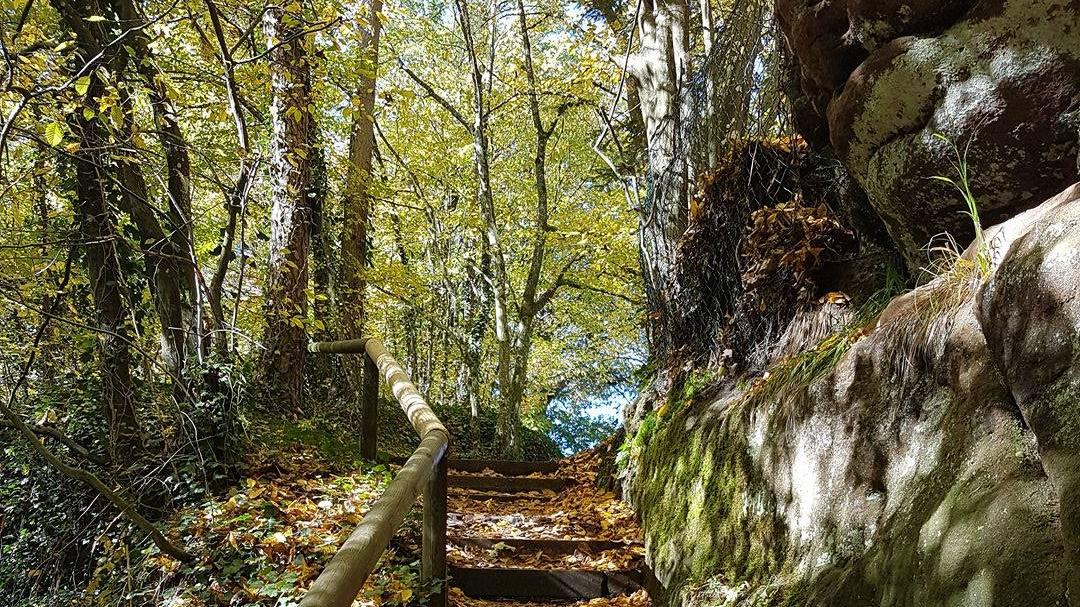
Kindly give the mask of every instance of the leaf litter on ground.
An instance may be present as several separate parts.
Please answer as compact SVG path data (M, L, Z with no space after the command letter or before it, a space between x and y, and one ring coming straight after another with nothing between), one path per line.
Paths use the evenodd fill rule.
M222 495L214 496L195 507L185 508L175 517L173 528L176 536L202 557L193 564L183 564L163 556L153 556L148 563L159 573L161 592L154 602L169 607L189 607L247 605L294 605L392 479L392 471L384 466L351 465L349 471L339 470L310 449L296 448L283 452L263 453L250 458L241 481ZM371 577L356 605L405 605L415 603L421 593L413 561L418 559L419 539L416 521L411 519L396 536L379 569Z
M449 592L449 604L455 607L649 607L651 603L649 596L644 590L639 590L631 594L614 596L574 602L529 602L486 600L469 597L456 588L452 588Z

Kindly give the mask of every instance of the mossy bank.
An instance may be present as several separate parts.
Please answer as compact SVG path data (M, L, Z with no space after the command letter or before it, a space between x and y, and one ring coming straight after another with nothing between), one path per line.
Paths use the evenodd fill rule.
M721 380L694 395L681 394L649 414L650 421L630 426L626 451L625 495L638 509L646 534L648 553L662 603L698 605L1065 606L1080 593L1080 368L1080 187L1074 186L1052 200L986 232L993 266L988 276L973 275L948 306L929 306L941 289L956 290L955 277L945 277L897 298L854 339L833 368L807 380L768 385L788 378L777 373L747 386Z

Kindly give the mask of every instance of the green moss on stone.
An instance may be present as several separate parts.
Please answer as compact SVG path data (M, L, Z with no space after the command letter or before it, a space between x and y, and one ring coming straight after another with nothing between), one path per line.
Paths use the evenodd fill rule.
M1066 381L1064 386L1055 392L1052 398L1051 405L1054 415L1058 421L1058 429L1054 437L1055 441L1061 446L1072 449L1080 448L1080 386L1071 381Z
M759 581L779 569L784 535L773 519L754 512L751 504L755 474L745 438L749 433L742 415L734 410L723 416L705 416L698 420L691 418L693 410L685 409L665 417L640 454L642 467L633 487L649 539L655 569L685 583L700 583L721 573L728 579Z

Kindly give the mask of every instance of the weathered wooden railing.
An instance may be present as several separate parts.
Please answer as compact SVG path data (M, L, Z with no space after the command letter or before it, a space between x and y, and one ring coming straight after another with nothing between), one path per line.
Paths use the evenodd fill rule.
M378 377L383 378L421 439L420 444L312 585L301 602L301 607L349 607L422 491L424 508L423 531L422 580L428 582L446 579L447 450L449 437L447 430L433 412L399 363L389 355L379 339L369 338L343 341L313 343L308 347L311 352L347 354L365 354L361 451L366 458L374 459L376 452ZM431 596L432 607L444 607L446 600L446 584L441 583L442 591Z

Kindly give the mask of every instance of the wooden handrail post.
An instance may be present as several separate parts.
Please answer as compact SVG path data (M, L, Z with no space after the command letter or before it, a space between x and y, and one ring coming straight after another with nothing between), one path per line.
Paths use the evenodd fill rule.
M301 602L301 607L350 607L420 493L424 494L423 564L422 578L430 581L446 579L447 451L449 443L449 434L401 365L389 354L379 338L309 343L309 351L343 354L366 354L362 387L361 452L365 458L376 459L376 446L378 390L381 380L385 383L420 438L420 443L358 525L309 588ZM444 586L431 600L433 607L445 607L448 589Z
M430 479L426 483L423 498L423 545L421 578L423 582L437 581L441 584L440 591L432 595L429 603L430 607L446 607L448 590L447 583L446 548L447 540L447 486L448 458L445 452L438 459Z
M380 380L378 367L373 359L365 354L360 354L364 358L362 399L361 438L360 450L362 457L367 460L374 461L377 457L378 405L378 397Z

